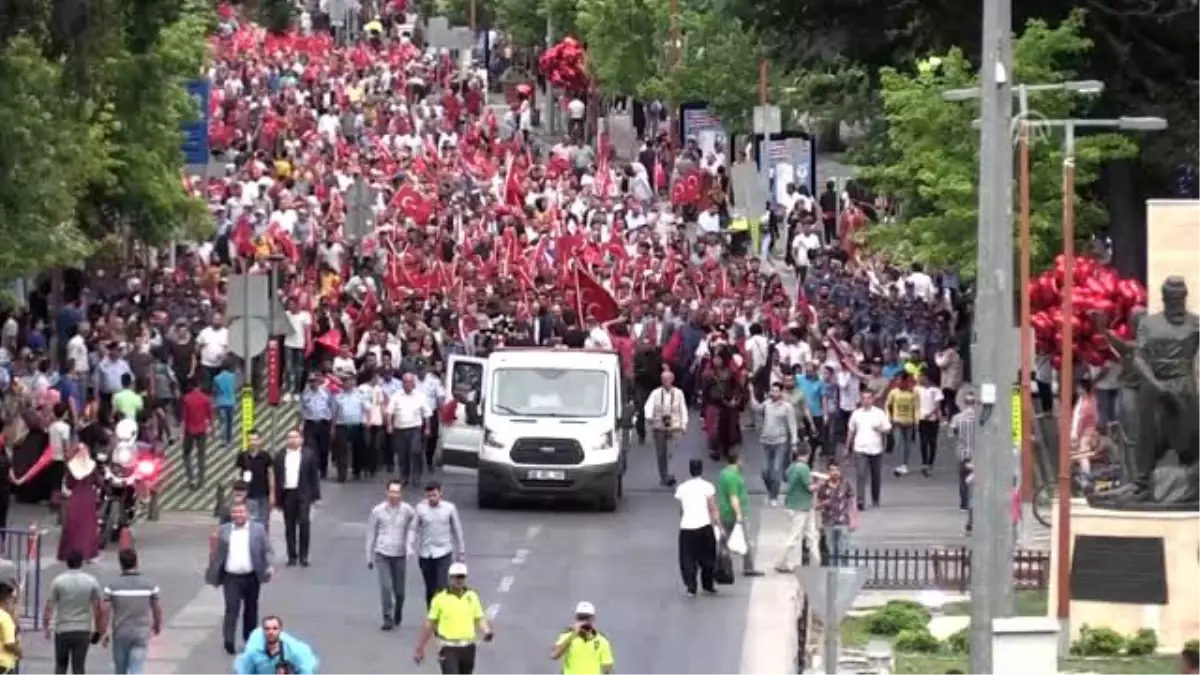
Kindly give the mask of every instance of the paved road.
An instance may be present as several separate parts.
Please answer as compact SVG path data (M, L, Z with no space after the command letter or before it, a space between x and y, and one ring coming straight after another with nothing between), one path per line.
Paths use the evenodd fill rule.
M496 618L497 641L481 649L480 672L555 672L547 656L551 640L568 622L575 602L587 599L598 606L600 624L613 641L619 669L628 672L784 672L795 648L788 624L778 619L790 611L796 585L793 577L774 574L723 589L719 597L686 599L677 576L675 531L678 511L669 491L658 487L651 450L636 448L629 469L626 500L617 514L533 504L502 511L479 511L474 504L472 478L445 475L446 497L459 505L465 521L471 580ZM368 484L326 485L325 499L315 515L312 568L283 569L263 593L263 612L282 615L287 628L309 640L322 656L324 672L436 672L435 664L415 665L409 660L422 610L420 576L411 564L403 626L392 633L380 633L375 576L363 564L363 524L369 508L383 497L383 480ZM171 514L158 523L141 524L137 530L144 571L162 586L168 629L152 644L150 673L228 672L230 660L223 652L218 628L222 609L219 591L202 586L201 575L212 520L200 514ZM877 546L963 542L949 457L934 478L887 476L882 509L866 511L856 541ZM753 440L747 444L745 468L755 504L763 509L756 521L761 567L768 568L780 551L787 527L783 511L762 506L761 451ZM51 672L49 644L30 634L25 672ZM676 476L684 477L688 457L705 455L699 430L690 431L673 461ZM90 568L103 579L117 574L111 553ZM112 672L106 652L92 657L92 672ZM281 527L272 528L277 551L282 551ZM47 558L53 558L54 536L47 537ZM44 586L59 567L48 563ZM29 511L21 511L12 522L25 522ZM706 461L710 480L718 468Z

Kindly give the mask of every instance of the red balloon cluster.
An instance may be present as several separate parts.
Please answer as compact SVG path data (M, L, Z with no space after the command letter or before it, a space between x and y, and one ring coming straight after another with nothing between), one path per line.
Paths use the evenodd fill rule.
M575 39L568 36L543 52L539 59L538 66L541 73L556 87L573 94L584 94L590 89L590 81L586 69L586 53L582 45Z
M1068 318L1073 328L1073 339L1077 358L1090 365L1100 365L1117 358L1100 329L1108 328L1124 340L1132 339L1133 331L1128 319L1134 307L1144 307L1147 300L1146 288L1137 280L1120 278L1113 269L1090 258L1080 257L1074 263L1074 291L1072 297L1072 315ZM1059 254L1053 268L1030 282L1029 291L1032 311L1031 321L1035 334L1036 353L1050 355L1055 369L1061 366L1062 329L1064 325L1062 310L1062 292L1065 276L1065 257ZM1097 326L1097 320L1106 322L1104 326Z

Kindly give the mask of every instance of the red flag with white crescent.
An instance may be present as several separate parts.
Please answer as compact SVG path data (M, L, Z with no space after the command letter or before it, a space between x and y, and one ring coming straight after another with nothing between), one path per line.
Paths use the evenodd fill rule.
M619 304L609 291L602 286L591 274L583 270L581 266L576 265L574 275L576 290L576 309L581 317L604 323L617 318L620 313Z

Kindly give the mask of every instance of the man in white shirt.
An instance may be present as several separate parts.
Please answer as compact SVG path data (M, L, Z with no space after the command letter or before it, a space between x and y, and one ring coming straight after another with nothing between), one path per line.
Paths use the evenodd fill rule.
M697 591L697 570L700 577L700 584L706 593L715 594L716 540L719 519L715 497L715 487L702 477L703 461L693 458L689 462L689 478L676 488L675 499L679 502L681 510L679 541L679 553L680 567L687 595L694 598Z
M811 254L821 249L821 241L815 230L815 226L810 225L804 227L796 233L791 243L793 259L799 281L802 285L806 280L811 260Z
M401 382L401 389L390 396L385 421L386 427L394 447L388 451L396 453L401 481L406 485L419 484L425 468L424 445L424 435L428 430L433 411L429 406L426 394L417 388L416 376L412 373L404 373Z
M207 375L208 382L211 383L213 378L220 372L229 349L229 333L224 324L224 318L220 313L214 312L209 323L196 337L196 343L199 350L199 360Z
M851 414L848 426L847 451L852 452L855 462L856 493L859 511L865 508L864 490L869 472L872 504L876 508L880 506L882 454L885 448L886 439L891 430L891 424L886 412L874 405L874 393L869 390L861 392L861 406Z
M674 386L674 374L669 370L664 370L661 376L661 386L653 390L647 398L643 410L644 418L650 422L660 478L660 485L667 487L674 486L676 481L670 471L671 447L674 440L688 427L688 413L685 395L682 390Z
M612 350L614 347L607 330L602 324L589 317L588 324L588 335L585 342L585 347L591 349Z
M912 286L915 295L926 302L931 302L934 298L936 290L933 280L924 270L920 264L914 264L911 272L905 279L906 283Z
M716 234L721 231L720 222L716 206L711 206L699 214L697 221L697 225L701 233L708 235Z
M303 389L305 380L304 373L307 344L313 321L311 313L301 308L298 302L294 299L289 301L286 313L288 329L284 339L284 345L286 352L287 389L289 399L293 394L298 395Z
M798 339L794 331L799 328L798 324L790 324L783 333L782 342L778 344L776 348L779 354L779 364L796 367L801 367L812 360L812 351L808 343Z
M573 139L580 140L584 139L584 130L586 115L586 104L581 100L577 98L572 98L567 105L567 109L569 121L569 133Z
M438 412L446 398L446 392L441 376L430 367L426 369L423 379L419 383L419 388L426 398L426 409L431 412L428 422L428 429L425 434L424 453L426 468L432 471L440 426Z

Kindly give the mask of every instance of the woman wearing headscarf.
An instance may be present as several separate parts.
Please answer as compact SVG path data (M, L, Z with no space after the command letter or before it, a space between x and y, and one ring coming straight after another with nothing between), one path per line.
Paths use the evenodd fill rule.
M100 478L98 467L86 445L80 443L75 446L72 454L66 465L65 477L63 482L64 492L67 496L62 509L62 529L59 543L58 558L61 562L69 551L78 550L89 560L97 557L99 549L97 495Z

